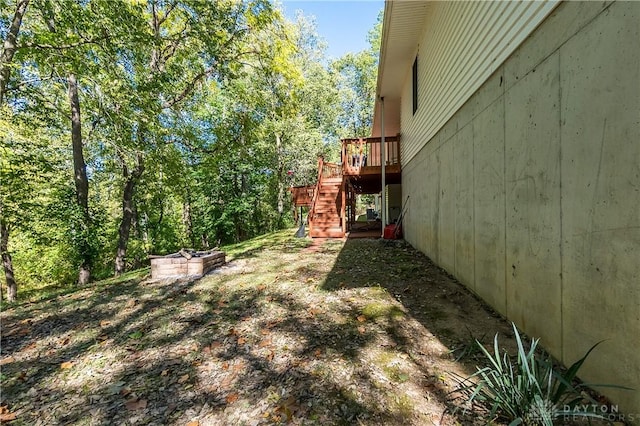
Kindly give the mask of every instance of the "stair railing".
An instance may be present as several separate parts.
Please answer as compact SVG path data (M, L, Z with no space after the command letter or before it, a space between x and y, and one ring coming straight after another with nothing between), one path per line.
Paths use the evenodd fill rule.
M327 163L323 163L322 169L322 173L323 177L330 178L338 178L336 177L342 178L342 166L338 164L326 162Z
M340 164L325 162L323 158L319 156L318 163L318 174L316 187L314 192L309 215L309 232L311 233L313 226L313 221L315 218L315 213L317 201L320 194L320 189L325 178L331 178L338 177L343 179L342 167ZM344 220L341 220L341 226L344 232L345 229ZM342 210L344 210L344 199L342 202ZM344 192L344 187L341 187L341 192ZM341 212L342 216L344 216L344 212Z

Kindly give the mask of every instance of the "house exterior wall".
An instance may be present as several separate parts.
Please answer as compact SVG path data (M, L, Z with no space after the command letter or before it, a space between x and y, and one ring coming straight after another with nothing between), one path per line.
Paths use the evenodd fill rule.
M389 223L394 223L399 217L401 212L402 206L402 184L391 184L386 186L386 197L387 195L386 204L387 212L386 216Z
M512 55L508 57L458 111L432 135L423 122L430 113L422 100L423 115L411 115L411 70L404 86L401 115L402 146L419 147L413 155L403 152L403 197L410 196L404 223L406 240L431 258L530 335L541 337L544 347L567 365L579 359L594 343L605 339L584 365L581 378L590 383L611 383L640 388L640 179L640 31L640 2L568 2L560 4ZM599 389L619 405L620 410L635 416L633 423L640 423L640 392L604 388ZM421 66L419 82L429 81L428 67Z
M419 75L418 79L419 103L414 119L411 96L403 96L401 108L402 132L408 135L421 135L421 137L410 137L403 146L402 159L409 161L470 97L528 35L558 4L557 0L550 1L504 2L433 2L429 4L430 11L424 24L424 30L417 50ZM392 105L385 105L385 114L396 112ZM411 69L405 81L411 89ZM385 120L386 127L393 126ZM391 103L392 99L386 99L386 103Z
M397 136L400 132L400 99L386 99L384 104L385 128L385 136ZM380 116L381 112L381 108L375 108L373 123L371 134L372 137L382 137L382 132L381 123L382 121Z

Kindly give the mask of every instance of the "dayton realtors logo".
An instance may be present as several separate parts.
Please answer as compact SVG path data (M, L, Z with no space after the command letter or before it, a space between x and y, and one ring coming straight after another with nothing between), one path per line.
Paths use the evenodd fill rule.
M548 400L534 401L528 413L525 417L525 424L530 424L534 425L543 424L549 424L557 419L561 419L563 423L570 422L589 422L594 419L604 420L610 422L631 422L640 420L640 413L620 413L619 409L617 405L613 405L583 404L574 406L566 405L559 407Z
M617 405L582 404L574 407L566 405L560 411L559 409L560 417L565 421L573 421L571 422L583 421L587 422L594 418L598 418L607 421L614 422L631 422L640 420L640 413L620 413Z

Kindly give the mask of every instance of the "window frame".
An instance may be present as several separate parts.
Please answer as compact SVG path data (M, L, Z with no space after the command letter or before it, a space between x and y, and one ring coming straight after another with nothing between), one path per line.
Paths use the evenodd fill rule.
M418 56L416 56L412 66L412 98L413 116L418 109Z

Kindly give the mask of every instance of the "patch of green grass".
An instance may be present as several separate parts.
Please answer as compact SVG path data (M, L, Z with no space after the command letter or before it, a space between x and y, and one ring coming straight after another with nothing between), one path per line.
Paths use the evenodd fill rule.
M394 381L399 383L403 383L409 380L410 376L405 372L401 370L398 366L388 366L385 370L385 372L390 379Z
M113 277L89 283L86 287L72 284L53 284L44 282L34 285L20 287L18 293L18 301L15 306L43 301L73 293L88 287L104 287L142 280L150 274L150 268L147 267L128 272L118 277ZM312 240L308 238L295 238L295 228L291 228L266 234L240 243L225 246L220 249L227 253L227 261L236 258L249 256L257 251L270 250L276 250L294 252L304 249L312 244ZM278 269L274 265L274 270Z
M18 289L18 304L25 301L34 302L47 299L68 293L74 291L75 289L72 285L66 284L55 284L39 283L41 285L20 287Z
M132 281L139 281L147 277L150 273L150 267L143 268L127 272L121 275L122 276L108 278L98 282L96 282L100 285L108 286L109 285L121 284Z
M231 260L243 257L249 257L258 252L269 250L298 251L312 244L311 238L295 238L296 228L290 228L270 233L241 242L220 247L227 255L227 260Z
M403 383L409 380L410 377L408 373L403 370L398 363L396 359L396 355L393 353L385 351L380 353L375 361L382 370L389 380L398 383Z
M373 302L366 305L362 310L362 314L371 320L375 320L379 318L387 318L391 320L400 319L404 317L405 313L398 306L383 302Z
M367 215L365 214L360 214L362 215L358 215L356 219L356 222L367 222Z
M395 358L395 354L387 351L384 351L379 353L376 360L377 364L382 365L386 365L392 362Z
M143 337L143 333L141 330L137 330L134 332L129 334L128 337L131 339L135 340L139 340Z
M410 417L414 411L414 407L413 402L411 398L405 394L393 394L392 399L393 403L392 404L394 410L401 418L405 419Z
M140 281L147 277L151 269L147 267L128 272L117 277L113 277L97 281L91 282L85 286L79 286L71 284L43 284L40 286L19 287L18 292L18 297L17 306L28 303L34 303L51 299L73 293L88 288L104 287L122 284L134 281Z
M379 285L370 288L370 294L374 297L390 297L389 291L383 287L378 284Z

